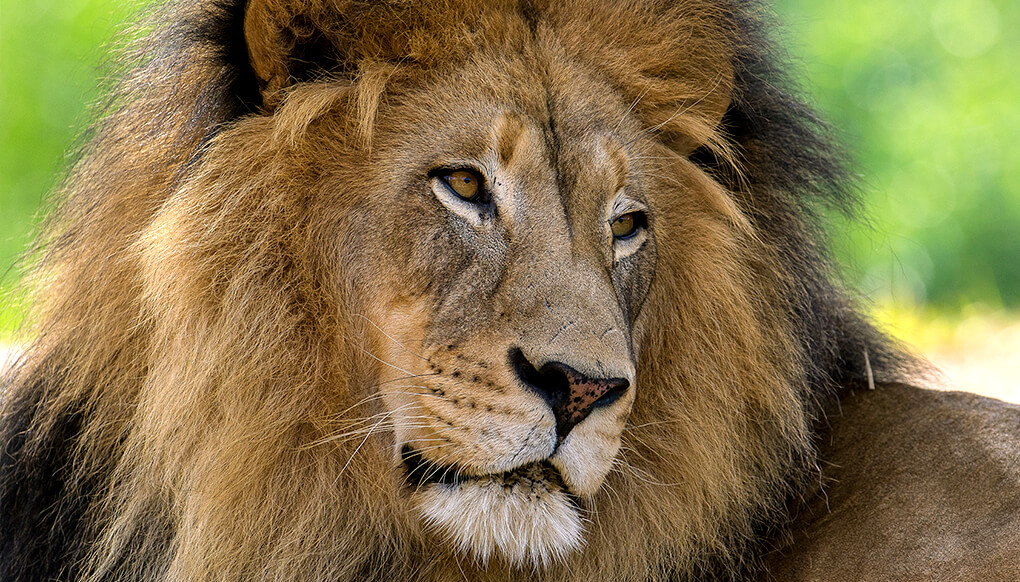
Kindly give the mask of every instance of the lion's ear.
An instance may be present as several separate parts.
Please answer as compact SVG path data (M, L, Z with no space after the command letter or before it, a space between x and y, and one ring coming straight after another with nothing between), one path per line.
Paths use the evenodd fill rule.
M335 69L343 64L344 58L340 52L341 42L340 24L336 16L343 8L330 0L249 0L245 9L244 32L250 62L259 84L264 107L271 110L280 102L282 90L297 82L305 80L320 72Z

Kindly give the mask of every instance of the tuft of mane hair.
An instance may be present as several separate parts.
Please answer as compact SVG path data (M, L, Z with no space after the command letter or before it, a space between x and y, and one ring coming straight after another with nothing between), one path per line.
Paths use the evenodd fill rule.
M826 127L793 91L782 56L768 38L768 12L751 0L634 1L578 0L567 7L542 0L265 0L255 3L246 0L180 0L158 8L121 61L125 72L56 197L56 203L31 254L33 307L26 351L2 379L0 433L0 580L456 580L472 568L480 580L734 580L749 575L787 518L785 504L812 474L811 430L823 407L843 389L900 378L913 362L864 319L838 284L825 245L819 213L825 208L855 209L853 185ZM625 536L616 545L593 539L580 562L565 559L540 571L494 565L486 571L439 551L395 489L378 486L398 480L384 438L317 446L325 434L357 430L380 409L368 392L375 366L360 349L370 331L358 317L357 266L338 261L347 239L336 240L334 257L316 250L353 199L341 194L327 206L312 188L286 188L293 183L314 184L324 170L310 126L321 122L350 151L370 151L379 114L405 88L481 47L514 47L542 21L563 25L566 50L601 64L647 126L670 148L696 137L689 159L732 194L757 246L770 254L750 257L719 276L769 281L770 288L732 291L742 311L701 338L716 351L682 353L676 331L657 334L643 352L638 375L678 385L703 377L720 386L742 373L726 394L703 394L700 405L722 424L699 436L696 423L685 438L703 437L704 469L719 472L719 488L672 501L637 470L617 476L618 505L603 517ZM734 80L720 88L730 101L719 127L673 127L669 113L687 88L669 77L705 84L716 54L727 54ZM676 437L636 407L630 454L663 464L663 476L691 469L663 444ZM702 49L686 62L666 61L658 50L625 53L646 27ZM780 402L752 393L739 396L746 411L728 416L725 405L741 387L779 383L792 386L796 398ZM651 306L661 321L713 324L708 294L695 307ZM697 516L688 532L668 519L688 502ZM299 6L304 11L285 28L274 28L269 15ZM715 451L746 455L749 467L709 457ZM664 397L659 407L675 414L681 405ZM680 275L660 283L684 289ZM288 61L267 56L282 45ZM627 58L610 59L610 45ZM665 261L682 251L664 249Z

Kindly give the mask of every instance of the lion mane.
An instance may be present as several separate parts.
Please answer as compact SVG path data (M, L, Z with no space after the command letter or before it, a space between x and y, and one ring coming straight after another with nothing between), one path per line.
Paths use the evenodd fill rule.
M0 577L6 580L620 580L737 579L750 575L788 518L786 505L817 473L812 435L823 407L845 389L894 379L909 361L866 322L834 281L818 218L824 208L853 209L851 184L825 127L795 94L766 32L768 18L758 4L741 0L606 2L482 1L202 0L171 3L148 20L122 59L127 69L70 172L32 253L34 306L26 351L4 377L0 477ZM471 559L408 508L405 474L397 462L378 393L380 361L387 340L370 315L397 283L357 260L378 217L364 211L364 192L377 189L394 147L392 135L415 133L402 114L419 99L436 105L449 96L420 90L475 53L495 54L508 63L539 42L608 85L651 142L649 157L673 157L657 169L664 184L705 193L700 205L674 197L659 202L657 269L641 316L650 321L637 357L638 389L618 457L603 487L583 509L585 536L581 548L537 566ZM404 235L398 226L371 240L383 245ZM489 89L513 95L510 84Z

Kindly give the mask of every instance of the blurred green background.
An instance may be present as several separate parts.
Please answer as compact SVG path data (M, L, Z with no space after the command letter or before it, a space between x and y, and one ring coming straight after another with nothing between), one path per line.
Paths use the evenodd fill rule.
M857 228L839 239L838 251L855 285L881 302L927 304L946 310L960 310L978 303L992 309L1020 307L1020 147L1020 3L1015 0L846 0L840 1L782 0L777 7L785 24L785 43L803 64L808 92L851 147L865 188L870 229Z
M854 155L866 197L867 224L849 224L835 217L837 252L846 269L847 280L874 301L881 319L906 326L908 335L928 335L930 328L911 332L916 312L923 322L976 311L998 313L1020 308L1020 147L1020 3L1015 0L835 0L779 0L776 9L784 25L779 37L799 65L805 91L842 135ZM67 162L66 153L87 118L87 104L97 99L104 42L115 38L118 24L130 18L141 2L121 0L0 0L0 271L12 264L29 239L36 211ZM19 308L9 304L0 311L0 334L8 334ZM6 273L0 286L8 289L17 281L17 273Z

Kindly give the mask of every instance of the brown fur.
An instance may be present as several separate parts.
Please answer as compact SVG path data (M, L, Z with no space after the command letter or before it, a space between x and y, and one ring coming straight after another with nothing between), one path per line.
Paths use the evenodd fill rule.
M902 385L892 385L873 390L861 390L847 396L829 415L831 428L821 441L825 469L824 490L805 497L796 509L787 545L768 556L762 581L791 582L827 580L910 581L950 580L960 582L1020 579L1020 468L1016 453L1020 448L1020 407L969 393L922 390Z
M754 33L743 7L707 0L668 5L655 2L368 2L263 0L250 3L243 25L253 76L246 82L223 47L199 33L234 8L184 4L138 50L144 62L128 76L111 111L69 179L40 256L37 338L9 380L8 419L32 410L20 459L51 454L55 429L75 417L63 499L83 495L82 527L63 572L89 580L504 580L656 580L741 576L753 570L766 533L784 522L784 501L801 483L813 458L810 438L816 407L836 384L863 381L857 359L869 349L879 381L892 377L894 356L825 280L824 261L813 247L810 211L787 190L798 171L828 180L829 162L791 159L798 169L783 174L759 134L740 135L744 99L754 99L746 55ZM616 171L649 191L658 258L646 300L633 326L639 381L615 469L585 507L585 548L539 571L465 557L422 523L407 495L384 397L405 340L425 342L432 287L456 258L408 240L408 231L433 216L395 200L442 127L466 136L488 136L491 120L470 106L488 99L547 125L555 101L562 141L606 125L632 138ZM586 180L588 148L560 162L562 174ZM543 158L509 137L500 149L507 161Z

